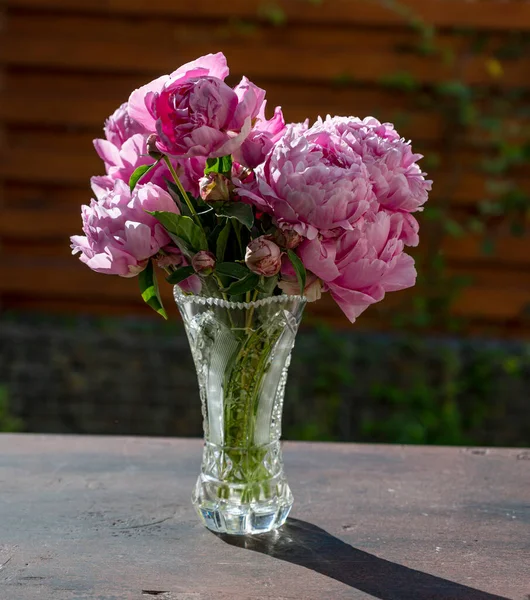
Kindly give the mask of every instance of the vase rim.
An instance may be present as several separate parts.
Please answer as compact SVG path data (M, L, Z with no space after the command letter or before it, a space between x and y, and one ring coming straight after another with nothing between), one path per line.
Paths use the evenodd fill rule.
M307 300L306 296L281 294L282 295L272 296L251 302L240 302L228 301L220 298L183 293L177 284L175 285L173 291L175 301L179 302L194 303L205 306L206 305L232 309L244 309L269 305L277 303L297 301L305 303Z

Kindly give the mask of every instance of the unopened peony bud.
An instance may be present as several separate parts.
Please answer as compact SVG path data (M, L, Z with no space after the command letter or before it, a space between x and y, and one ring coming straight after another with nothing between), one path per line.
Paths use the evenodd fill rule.
M230 199L230 194L232 186L230 181L223 175L219 173L211 172L199 180L200 194L203 201L207 202L226 201Z
M213 270L215 268L216 262L214 254L208 251L200 251L194 255L192 259L192 266L196 272L202 275L209 275Z
M247 247L245 257L245 263L250 270L255 273L267 277L275 276L279 271L281 267L281 251L278 245L271 240L268 236L261 236L251 241Z
M271 235L274 240L280 247L288 249L294 249L300 244L303 239L303 237L293 229L275 229L277 230Z
M147 139L146 144L147 152L150 156L156 160L159 160L164 155L158 149L156 143L159 137L155 134L151 134Z

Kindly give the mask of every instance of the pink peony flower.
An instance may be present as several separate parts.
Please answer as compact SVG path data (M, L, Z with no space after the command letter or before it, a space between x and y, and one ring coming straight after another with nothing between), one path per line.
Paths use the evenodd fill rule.
M178 69L170 75L164 76L133 92L129 99L129 112L134 119L150 130L156 129L159 136L158 148L163 152L178 157L219 157L234 153L248 136L253 122L263 109L265 92L250 82L245 76L233 90L223 81L228 74L225 56L220 53L201 58Z
M282 112L280 107L276 107L274 115L270 120L266 120L264 112L266 100L264 101L261 108L254 126L245 140L240 147L234 152L234 157L237 162L244 165L249 168L253 169L263 162L275 143L279 140L286 131L286 127Z
M386 209L393 212L398 211L406 213L420 211L428 198L428 192L432 186L432 181L426 179L417 162L423 155L413 153L410 144L400 137L390 123L381 124L376 118L368 117L363 120L352 117L328 117L324 120L319 119L312 128L316 131L321 130L336 136L346 145L361 156L367 167L375 196L378 202ZM418 225L414 217L408 216L407 221L402 233L406 245L418 245Z
M131 277L136 275L146 267L149 258L157 254L160 249L171 244L171 239L160 223L145 211L157 210L174 212L178 214L178 210L171 196L161 188L151 183L137 186L132 195L127 185L118 179L110 192L96 187L97 200L92 200L90 206L82 206L82 215L84 236L75 236L71 237L73 253L81 252L80 259L93 270L102 273Z
M306 268L324 281L326 288L352 323L370 305L383 299L386 292L404 289L414 285L416 276L413 258L403 252L404 244L401 238L404 218L400 213L390 214L382 209L377 213L369 212L356 226L352 231L345 231L337 238L325 238L305 241L296 249Z
M331 133L320 130L306 129L299 125L288 129L287 133L276 143L264 163L256 167L254 180L249 183L239 183L238 193L263 211L271 214L280 227L289 226L308 239L315 239L319 232L338 228L351 230L356 221L368 210L374 198L368 172L358 153Z
M231 88L219 79L211 77L202 77L197 80L187 81L183 78L167 82L162 91L154 97L151 106L152 114L157 116L157 130L160 138L159 149L166 153L182 157L199 156L217 157L230 154L236 150L249 133L251 125L250 117L245 121L243 129L234 130L232 123L239 99Z
M160 93L167 81L180 76L184 76L190 79L207 76L212 76L224 81L229 73L226 60L223 54L219 53L206 55L194 61L185 64L169 75L164 75L149 83L133 91L129 98L129 113L132 118L145 127L149 132L156 132L156 120L148 106L154 95Z
M275 276L280 270L281 266L281 249L267 236L260 236L249 243L246 250L245 259L245 263L250 270L255 273L267 277Z

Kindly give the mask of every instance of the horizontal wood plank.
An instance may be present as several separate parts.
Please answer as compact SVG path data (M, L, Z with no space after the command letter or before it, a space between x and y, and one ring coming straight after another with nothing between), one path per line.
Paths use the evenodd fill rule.
M413 16L437 27L467 26L479 29L502 30L530 30L530 7L527 2L502 2L498 0L482 0L473 3L463 0L401 0L393 6L391 2L362 0L323 0L312 2L305 0L281 0L274 4L281 12L276 14L290 22L317 23L383 25L397 25L408 24ZM197 0L193 2L184 2L172 0L78 0L4 0L8 7L23 9L36 9L48 11L87 14L131 15L143 17L166 16L193 19L224 19L235 18L249 20L268 20L273 16L266 10L267 4L259 0L232 0L229 4L208 0Z
M6 0L0 47L0 124L4 126L0 143L5 151L0 167L0 307L111 313L117 309L148 312L139 298L136 281L94 274L70 255L68 236L80 231L80 204L90 201L89 177L103 172L103 166L92 147L91 138L100 136L104 119L139 85L201 54L223 50L233 71L228 81L233 85L244 73L268 91L269 112L275 104L282 104L287 121L313 120L319 113L369 115L397 123L398 130L428 157L423 165L435 182L429 205L443 203L454 208L453 218L459 219L460 212L475 212L478 202L490 196L489 179L479 166L490 141L484 133L469 131L460 140L466 145L450 151L443 151L444 121L435 107L417 104L415 96L386 87L384 80L402 72L428 87L457 78L472 85L525 86L530 70L530 56L524 53L490 68L497 49L510 40L510 31L530 31L530 2L485 0L403 0L404 12L390 8L390 3L359 0L325 0L316 3L303 0L277 0L276 19L287 19L284 27L271 27L272 9L260 0L235 0L229 4L203 0L192 3L155 0ZM448 275L468 275L473 282L455 301L452 314L505 332L527 327L530 296L527 237L515 238L500 230L495 236L493 254L484 254L482 236L446 237L441 246L449 266ZM435 26L447 28L435 37L448 56L466 54L465 60L445 61L411 51L419 36L409 26L412 13ZM380 326L396 307L413 300L414 290L392 295L363 315L359 325ZM309 308L308 318L324 318L338 325L349 325L329 296ZM488 30L483 47L477 52L467 52L469 37L450 27ZM504 125L523 140L528 137L528 116L521 118L517 106ZM522 168L506 174L530 190L529 173ZM175 313L169 286L162 286L165 301Z
M158 20L116 21L94 17L38 16L13 15L8 17L4 35L0 43L0 62L11 66L63 69L79 69L98 72L149 73L156 75L173 70L177 66L215 49L225 51L234 76L245 74L258 82L262 78L294 81L298 80L330 82L347 78L355 81L380 83L383 78L405 71L421 82L430 84L455 78L454 66L433 56L424 56L398 49L416 42L415 34L406 32L368 31L362 28L355 32L298 26L289 27L289 36L277 28L261 30L252 35L235 35L223 26L217 28L209 23L193 25ZM473 84L519 84L530 70L530 57L525 56L505 62L501 78L493 78L488 69L488 55L471 55L459 65L458 74L460 80ZM463 35L442 35L439 44L457 53L469 43ZM362 61L357 52L362 47Z

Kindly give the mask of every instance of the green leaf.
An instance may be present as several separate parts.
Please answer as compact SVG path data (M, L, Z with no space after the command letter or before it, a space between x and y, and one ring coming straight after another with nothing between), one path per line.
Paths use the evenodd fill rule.
M205 175L212 172L219 173L228 177L231 175L232 167L232 159L231 155L221 157L217 158L211 158L207 159L206 166L204 172Z
M254 289L259 283L259 276L254 273L249 273L246 277L233 283L227 288L223 291L232 296L235 296L243 294Z
M242 279L248 276L249 272L248 268L238 263L225 262L223 263L218 263L216 266L216 273L237 279Z
M288 249L287 252L289 258L294 268L300 287L300 295L303 297L306 283L306 270L301 260L292 250Z
M167 318L167 314L163 306L159 291L157 280L155 275L152 261L150 259L147 266L139 275L139 283L142 297L145 302L166 320Z
M197 252L201 250L208 250L208 245L206 236L204 232L190 217L169 212L163 211L146 211L155 217L165 228L170 233L184 241L190 250Z
M129 182L130 191L132 192L137 184L141 178L157 164L158 164L158 160L157 162L150 165L144 165L140 166L134 170L130 177Z
M165 278L167 282L174 285L177 284L186 279L195 273L193 266L185 266L178 269Z
M231 229L230 221L227 221L224 227L220 232L216 242L216 259L221 262L223 261Z
M242 202L230 202L215 207L215 212L218 216L222 216L235 219L241 223L250 230L254 223L254 216L252 206L249 205Z
M278 280L278 275L270 277L260 277L260 284L258 287L258 291L266 297L273 295L274 288L276 287Z

